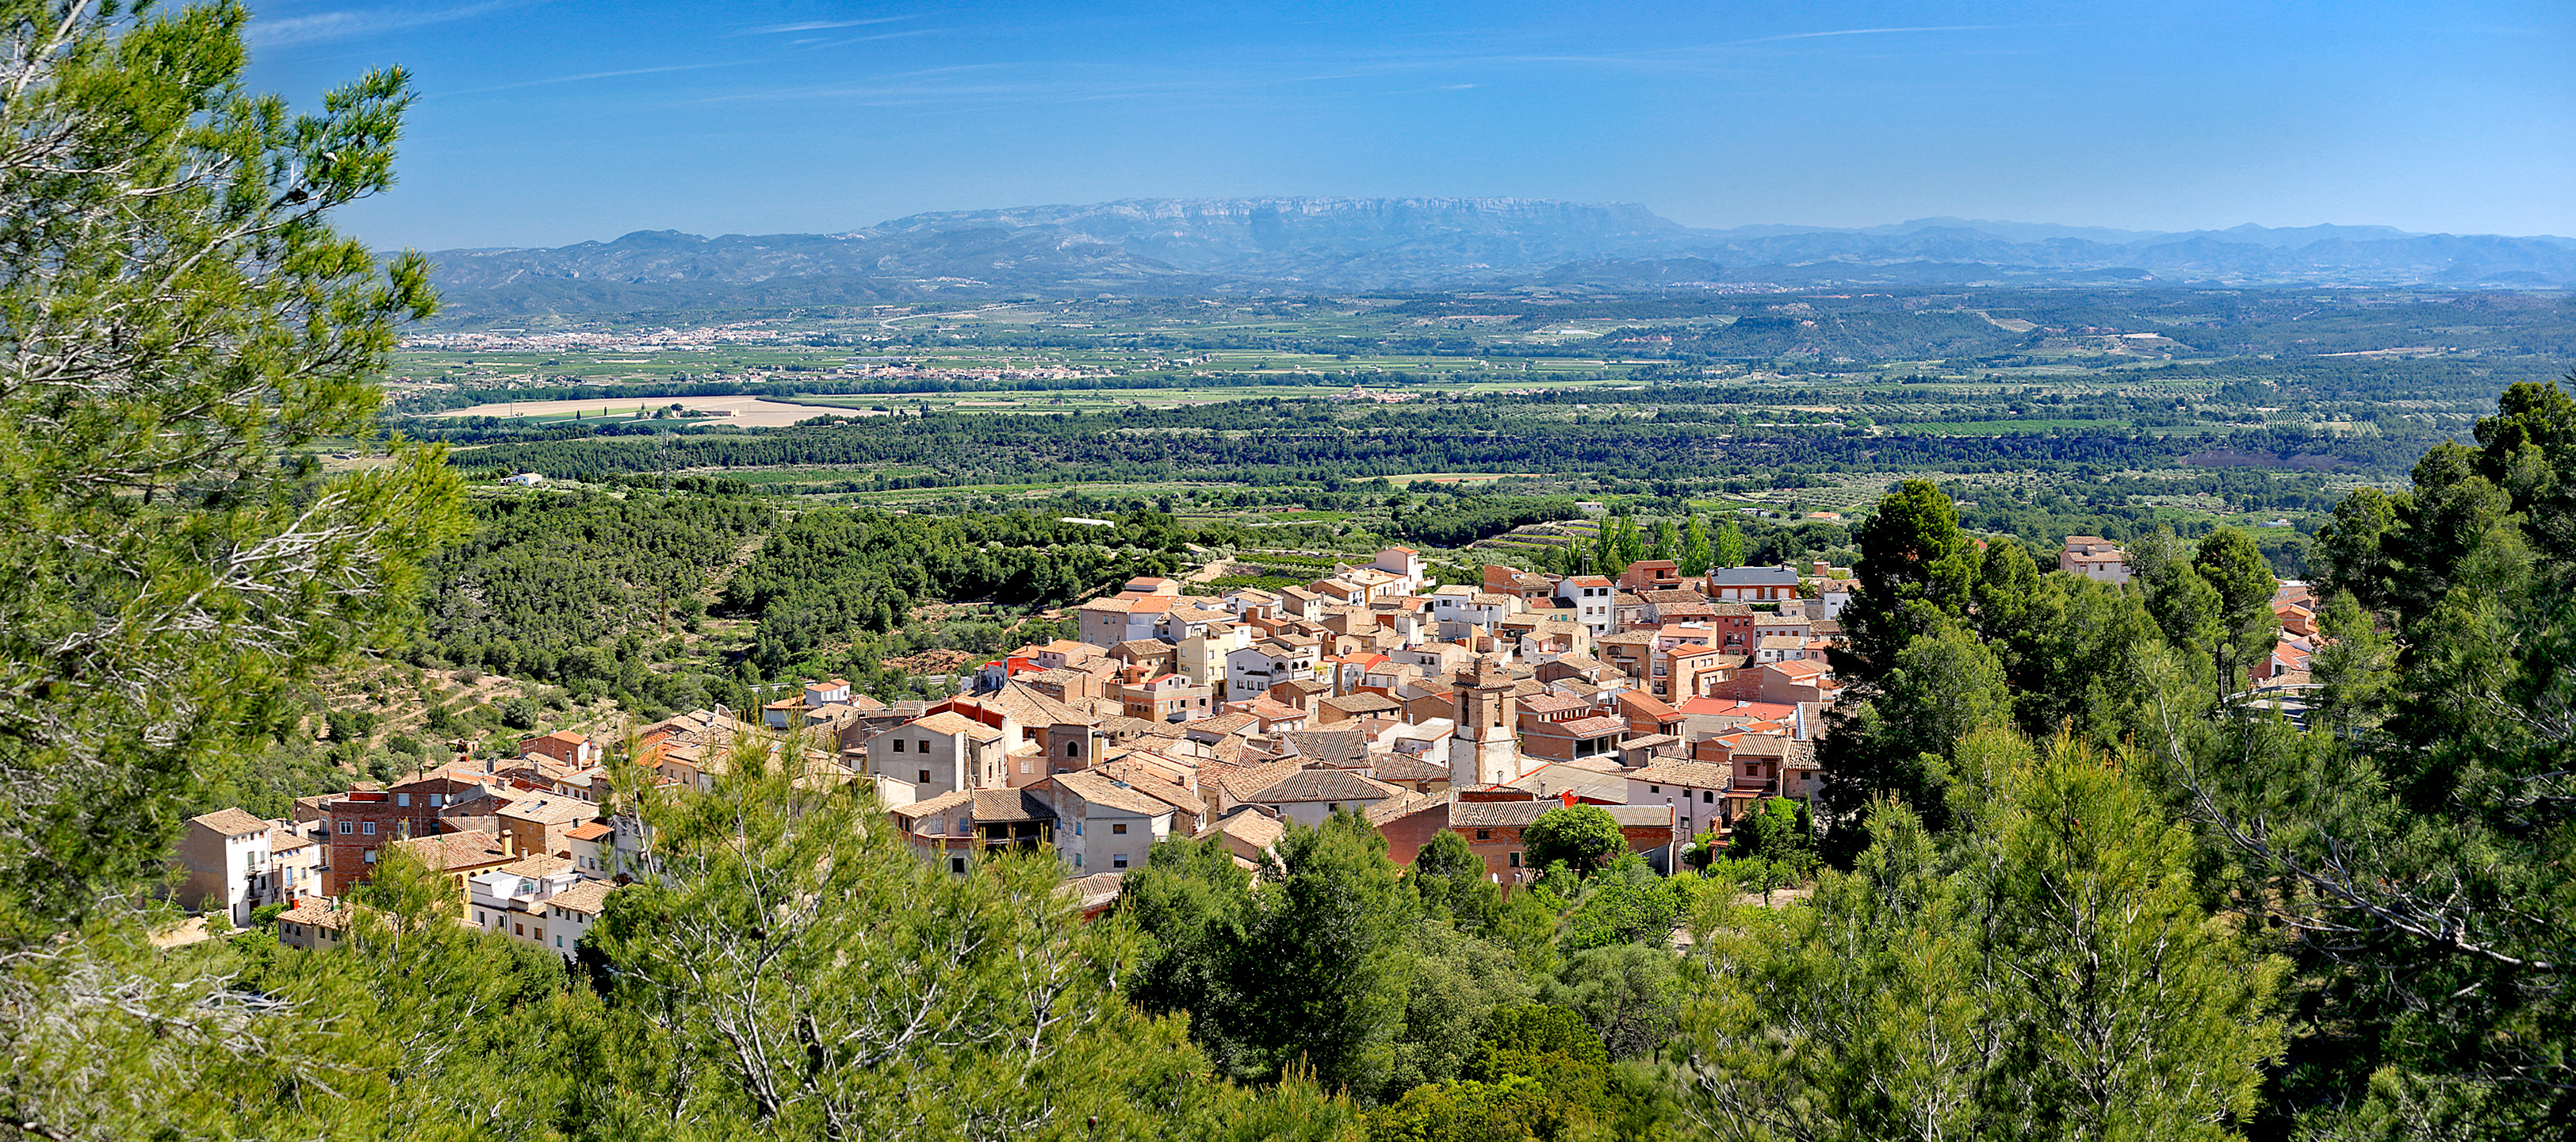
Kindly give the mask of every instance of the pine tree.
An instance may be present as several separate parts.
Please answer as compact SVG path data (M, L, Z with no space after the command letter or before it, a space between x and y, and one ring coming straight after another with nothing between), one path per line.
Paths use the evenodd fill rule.
M1142 1028L1114 988L1141 951L1123 926L1086 926L1061 893L1061 861L1049 853L973 852L969 873L952 876L945 860L927 861L886 820L866 783L840 781L796 744L747 738L734 744L711 791L669 790L630 768L621 781L645 865L662 873L618 890L588 939L605 981L611 1031L657 1049L619 1052L606 1079L631 1108L746 1134L998 1138L1093 1114L1152 1054L1103 1047Z
M2191 841L2140 784L2071 739L2037 750L2007 730L1986 730L1955 746L1962 778L1952 811L1975 824L1937 838L1903 806L1881 800L1868 809L1869 844L1850 874L1826 872L1807 907L1783 912L1710 903L1698 918L1687 968L1699 987L1683 1019L1690 1058L1685 1110L1707 1129L1727 1136L1882 1137L2221 1138L2253 1114L2265 1062L2277 1057L2283 1025L2271 1010L2286 964L2259 956L2203 913L2191 877Z
M12 0L0 14L0 137L0 237L11 271L0 279L0 485L0 559L11 579L0 595L0 993L0 1102L13 1133L116 1138L196 1133L262 1076L291 1087L298 1069L261 1062L305 1055L284 1004L230 993L219 958L149 955L137 903L162 876L189 797L235 772L258 741L294 716L285 696L342 654L392 641L418 595L417 560L459 530L458 481L434 451L393 444L388 466L324 478L304 451L322 439L366 439L397 326L433 311L425 259L409 254L381 264L364 243L331 230L330 212L390 185L391 148L410 97L401 71L376 72L328 97L320 114L295 117L276 99L243 92L245 11L229 2L169 12Z

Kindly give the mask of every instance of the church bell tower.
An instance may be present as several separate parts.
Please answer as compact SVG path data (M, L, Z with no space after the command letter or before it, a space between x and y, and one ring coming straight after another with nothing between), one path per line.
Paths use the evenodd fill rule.
M1516 732L1516 701L1511 680L1501 674L1480 672L1457 687L1456 730L1451 742L1452 789L1458 791L1512 782L1520 776L1520 750Z

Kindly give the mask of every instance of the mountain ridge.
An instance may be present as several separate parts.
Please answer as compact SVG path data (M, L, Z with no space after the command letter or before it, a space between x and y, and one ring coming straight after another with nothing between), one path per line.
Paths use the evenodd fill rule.
M1769 224L1720 230L1686 227L1639 204L1472 197L1259 197L1132 200L919 213L836 234L700 235L662 229L558 247L439 251L434 277L461 316L638 308L724 308L749 295L769 304L883 304L943 295L1384 291L1553 285L1607 288L1700 288L1733 285L2099 284L2107 279L2184 286L2404 286L2561 288L2576 284L2576 240L2549 236L2420 234L2383 226L2321 225L2166 232L1936 217L1860 229Z

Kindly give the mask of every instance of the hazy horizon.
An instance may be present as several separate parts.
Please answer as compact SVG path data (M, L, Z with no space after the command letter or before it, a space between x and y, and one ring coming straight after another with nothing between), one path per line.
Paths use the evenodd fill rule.
M1036 202L983 204L938 208L851 224L798 231L741 231L712 226L675 225L644 227L571 237L560 242L492 243L476 246L435 247L446 249L527 249L558 248L589 242L612 242L639 233L684 233L708 238L770 234L829 235L851 233L917 216L1104 205L1125 201L1329 200L1342 199L1357 201L1511 199L1564 202L1584 206L1640 206L1667 220L1682 221L1651 203L1615 200L1579 201L1528 197L1425 194L1351 195L1276 195L1252 193L1222 196L1137 196L1093 202ZM2296 230L2327 226L2366 228L2385 224L2362 221L2271 223L2256 222L2166 230L2050 219L1973 218L1951 215L1916 215L1911 217L1851 225L1830 225L1777 220L1705 227L1681 223L1695 230L1722 233L1743 229L1834 232L1900 228L1932 223L1982 224L2088 231L2128 232L2144 237L2223 232L2253 225L2268 230ZM2508 234L2490 231L2420 231L2391 227L2412 235L2495 236L2576 240L2576 234Z
M348 211L343 221L379 247L555 246L656 228L701 233L837 232L922 212L1142 198L1461 196L1640 203L1693 228L1778 224L1857 228L1939 216L2167 232L2239 226L2382 225L2419 233L2576 234L2576 10L2560 2L2346 7L1869 3L1823 11L1633 5L1569 10L1537 4L1309 5L1286 11L1190 6L754 2L711 13L672 3L609 5L492 0L350 8L328 0L289 0L258 10L252 83L305 105L371 66L407 66L418 90L393 193Z

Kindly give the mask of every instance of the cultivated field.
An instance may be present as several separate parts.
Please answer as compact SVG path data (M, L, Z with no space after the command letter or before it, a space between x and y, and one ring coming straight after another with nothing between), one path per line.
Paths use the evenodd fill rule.
M748 427L780 427L821 414L815 408L753 396L709 396L705 397L658 397L635 401L566 400L492 403L438 413L442 417L504 417L544 420L594 419L634 418L640 407L647 418L656 410L666 410L675 404L694 412L719 414L705 419ZM857 415L879 415L866 410L841 408L834 411Z

